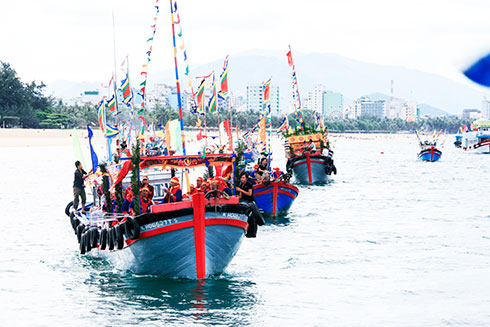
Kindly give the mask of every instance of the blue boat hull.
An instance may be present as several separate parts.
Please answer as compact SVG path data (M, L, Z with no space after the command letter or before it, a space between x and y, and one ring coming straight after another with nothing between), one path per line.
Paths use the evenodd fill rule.
M423 161L428 161L433 162L437 161L441 158L442 154L442 152L433 147L430 148L426 149L425 149L421 151L418 155L418 158Z
M196 252L194 228L192 226L171 230L181 225L192 223L193 215L178 217L141 226L141 232L142 238L117 251L97 251L99 256L120 269L126 269L136 274L155 275L163 277L197 279ZM205 261L206 277L222 273L238 251L246 231L243 227L230 225L205 225ZM222 213L206 212L205 217L206 224L212 219L227 220L231 219L240 221L245 226L248 217L246 215L233 213L230 219L230 213Z
M273 217L286 215L292 204L299 193L298 188L292 185L281 182L272 182L267 185L262 184L254 185L254 198L258 208L263 210L266 217Z
M336 172L336 169L331 158L323 155L311 155L307 154L289 159L288 164L288 170L291 169L297 183L304 184L325 183L329 181L331 172Z

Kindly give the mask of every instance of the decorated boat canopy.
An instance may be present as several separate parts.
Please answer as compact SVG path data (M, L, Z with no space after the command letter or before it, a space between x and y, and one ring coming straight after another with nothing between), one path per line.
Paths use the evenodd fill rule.
M299 150L303 148L305 143L309 141L310 139L314 142L316 147L319 148L320 146L320 142L322 141L326 144L325 139L323 134L319 133L313 133L315 134L297 135L288 137L288 141L289 145L293 151Z
M235 154L207 154L206 156L198 155L172 156L141 157L140 168L159 167L163 169L168 168L184 169L185 168L193 168L203 166L209 167L210 166L219 166L232 164L235 160Z

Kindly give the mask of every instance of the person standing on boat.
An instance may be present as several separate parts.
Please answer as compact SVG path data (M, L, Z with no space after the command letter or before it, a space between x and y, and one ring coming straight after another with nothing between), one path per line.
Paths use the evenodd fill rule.
M84 187L84 176L88 174L84 170L81 162L77 160L75 163L76 169L74 175L73 191L74 195L73 207L76 214L78 214L79 196L81 199L82 208L81 212L86 214L85 207L86 199L86 195Z
M252 202L254 201L253 192L253 187L251 183L250 183L248 179L248 175L245 171L240 174L240 184L236 189L236 190L239 194L240 200L243 201L248 202Z
M170 188L166 190L166 194L164 198L164 203L171 203L178 202L182 201L182 191L180 188L180 182L178 178L174 176L171 180L171 186Z
M150 208L153 203L149 196L150 192L149 188L147 187L142 187L140 190L140 209L142 214L150 212ZM130 205L131 211L134 215L134 200L136 199L133 199ZM136 213L137 215L140 213Z
M259 173L261 175L268 174L269 170L268 169L268 162L267 158L262 158L258 167L257 173Z

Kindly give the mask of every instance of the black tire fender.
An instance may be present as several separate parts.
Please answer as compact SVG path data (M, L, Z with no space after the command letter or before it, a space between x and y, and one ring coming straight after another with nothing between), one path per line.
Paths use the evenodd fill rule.
M112 251L113 250L115 246L114 242L115 242L114 232L115 233L113 226L108 231L108 250Z
M116 239L116 246L119 250L123 248L124 246L124 242L123 229L119 224L114 227Z
M128 217L125 223L125 234L127 239L134 240L140 237L140 227L138 222L135 218L131 217Z
M85 235L82 235L80 239L79 245L80 253L81 255L82 253L82 255L86 253L86 248L85 244L86 238L85 240Z
M89 231L90 233L90 240L91 246L92 248L96 248L98 243L99 233L98 228L94 227Z
M77 226L77 230L76 231L78 243L82 242L81 241L81 237L84 229L85 229L85 225L82 223L81 223Z
M70 202L69 202L65 208L65 214L68 216L70 216L70 209L73 205L73 201L72 201Z
M101 250L105 250L107 246L107 242L108 234L107 229L102 229L100 233L99 234L99 245Z

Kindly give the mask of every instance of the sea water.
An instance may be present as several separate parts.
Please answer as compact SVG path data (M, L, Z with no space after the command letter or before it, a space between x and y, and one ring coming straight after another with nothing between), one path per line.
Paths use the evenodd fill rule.
M328 185L303 186L287 217L259 229L257 238L244 240L236 256L223 274L203 281L175 280L136 275L116 269L106 262L79 255L76 238L64 213L65 206L72 198L74 163L72 147L2 148L0 152L0 208L2 212L0 266L0 326L164 326L452 326L457 325L490 326L490 256L489 155L465 153L453 147L449 137L440 162L430 163L417 160L418 147L414 136L381 137L361 139L333 136L336 141L334 158L338 173ZM284 164L280 144L275 143L273 166Z

